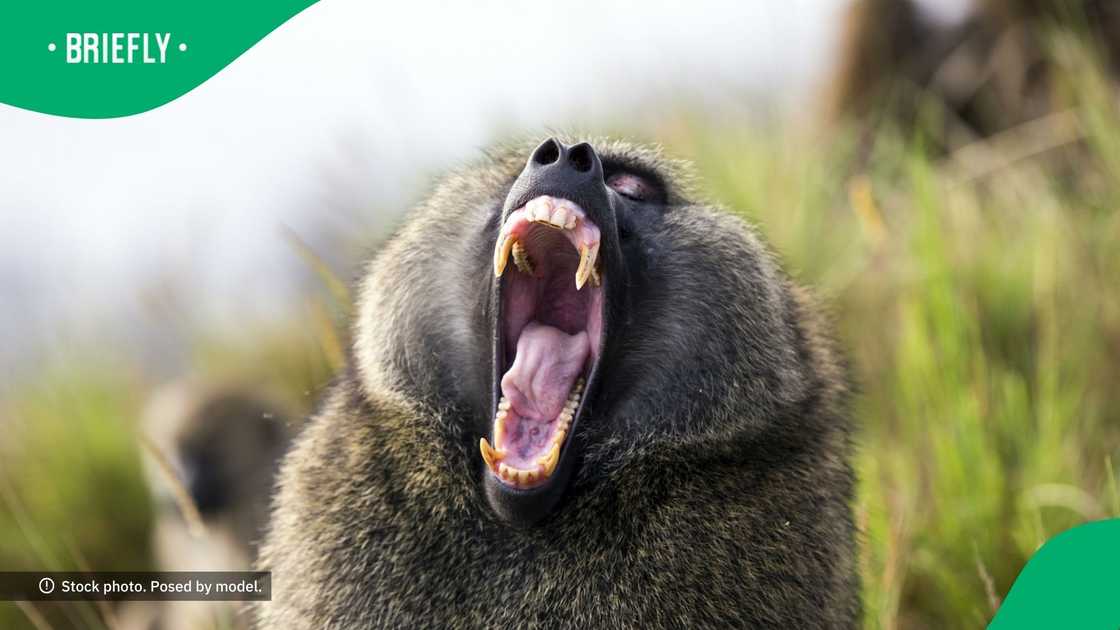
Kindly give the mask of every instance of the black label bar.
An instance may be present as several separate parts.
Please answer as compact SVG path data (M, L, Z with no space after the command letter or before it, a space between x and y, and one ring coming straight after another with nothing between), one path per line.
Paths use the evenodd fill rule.
M269 601L271 597L271 572L0 572L0 601L105 601L128 600L254 601Z

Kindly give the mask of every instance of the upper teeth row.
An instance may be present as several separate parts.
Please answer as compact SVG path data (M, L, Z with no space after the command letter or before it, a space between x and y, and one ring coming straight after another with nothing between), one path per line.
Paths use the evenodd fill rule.
M520 242L514 242L512 248L512 255L517 268L524 273L532 275L534 268L530 257L527 251Z
M559 229L574 229L582 216L582 211L571 201L564 199L559 199L548 196L541 196L533 199L525 205L525 210L528 220L532 222L543 223Z
M573 231L584 219L583 211L570 200L542 196L533 199L507 219L501 230L495 246L494 261L494 270L496 278L502 276L512 253L516 267L523 273L530 274L534 273L534 265L527 251L519 241L515 228L524 222L538 223L569 232L573 243L581 239L580 235ZM593 286L600 286L600 273L595 269L599 250L598 231L592 226L593 240L579 242L580 262L575 274L575 283L578 291L590 280ZM588 239L586 231L581 238Z

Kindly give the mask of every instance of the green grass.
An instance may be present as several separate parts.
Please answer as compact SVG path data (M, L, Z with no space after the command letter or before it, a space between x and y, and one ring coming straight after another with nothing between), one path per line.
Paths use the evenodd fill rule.
M983 626L1029 556L1046 539L1083 521L1120 515L1115 462L1120 461L1120 171L1120 118L1097 76L1083 71L1067 89L1071 107L1057 118L1077 121L1079 138L1074 147L1054 147L1025 157L999 154L1002 146L1030 144L1039 127L1024 128L955 156L931 156L920 141L881 131L866 160L843 135L805 139L754 129L713 129L687 116L666 126L670 151L693 159L712 197L758 223L795 276L828 298L843 343L849 350L860 386L857 518L862 526L866 622L867 628ZM963 158L979 149L995 151L995 166L972 171Z
M1025 562L1043 541L1080 522L1120 515L1116 473L1120 463L1120 116L1106 84L1074 50L1058 46L1056 56L1077 69L1061 87L1068 106L1059 119L1076 123L1077 146L1037 146L1047 127L1036 125L950 156L929 155L921 140L882 130L866 153L860 133L802 134L747 125L715 127L696 115L670 115L643 131L678 156L692 159L710 196L757 222L794 275L826 298L859 382L857 466L860 484L856 510L864 541L861 560L867 628L975 627L984 623ZM66 568L130 569L150 566L146 541L149 513L132 426L148 384L135 365L101 359L64 361L83 369L51 370L17 392L0 411L0 566L7 568ZM329 281L321 296L293 316L293 327L234 342L201 334L194 372L272 386L309 406L341 357L342 340L333 331L346 302ZM89 608L47 611L55 627L94 627L100 617ZM0 628L27 626L25 615L9 605L0 605Z
M148 381L134 361L115 349L105 347L98 353L54 358L51 365L35 381L12 387L0 402L0 425L4 432L0 444L0 571L141 571L154 569L149 544L152 508L141 465L137 426L147 392L161 383ZM296 309L291 328L272 329L258 328L251 339L211 336L198 339L189 372L193 377L222 382L236 382L285 394L294 409L308 412L337 364L339 340L330 322L338 318L337 304L312 296L304 309ZM53 628L105 628L112 609L88 604L35 605L44 622ZM12 603L0 602L0 629L33 627L28 614Z

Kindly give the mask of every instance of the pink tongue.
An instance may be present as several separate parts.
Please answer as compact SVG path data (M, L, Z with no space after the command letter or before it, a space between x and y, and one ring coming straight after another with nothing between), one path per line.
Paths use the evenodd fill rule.
M582 371L590 351L589 338L585 330L571 336L557 328L534 322L525 325L518 340L516 356L513 364L502 378L501 386L503 394L508 398L517 414L522 417L550 421L559 416L576 379Z

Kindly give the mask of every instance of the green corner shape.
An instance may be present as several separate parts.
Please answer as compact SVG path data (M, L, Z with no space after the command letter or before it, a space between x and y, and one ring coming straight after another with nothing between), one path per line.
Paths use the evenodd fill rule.
M284 22L313 4L316 0L272 0L265 2L102 0L14 0L0 4L0 103L47 114L81 118L113 118L145 112L176 99L208 80ZM97 63L92 53L75 56L75 41L86 43L85 33L96 35ZM112 53L113 33L121 34L123 47ZM135 34L130 58L128 34Z
M990 630L1010 630L1042 628L1120 630L1120 518L1089 523L1068 530L1046 542L1030 559L1012 586L1005 600L989 626Z

